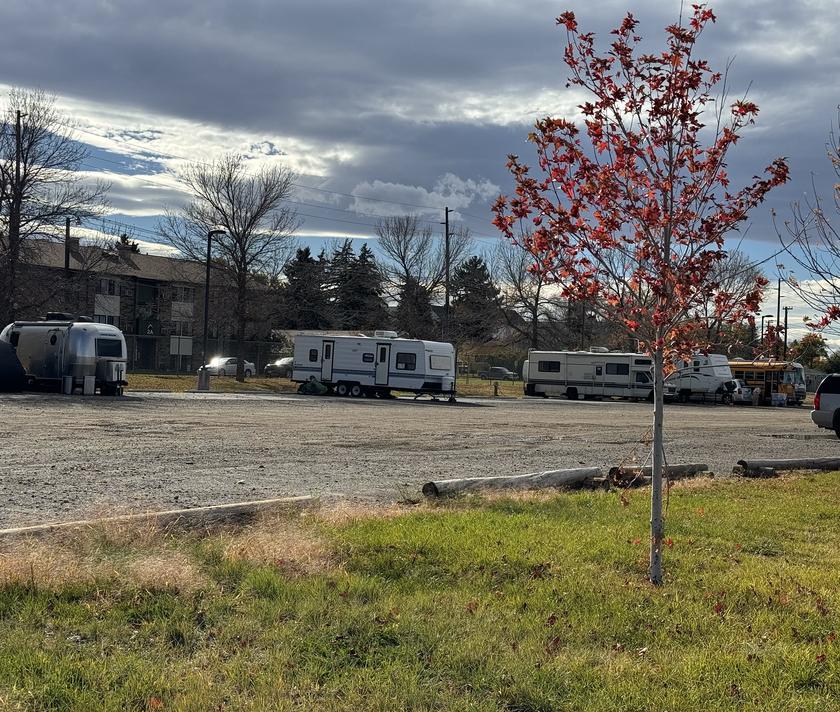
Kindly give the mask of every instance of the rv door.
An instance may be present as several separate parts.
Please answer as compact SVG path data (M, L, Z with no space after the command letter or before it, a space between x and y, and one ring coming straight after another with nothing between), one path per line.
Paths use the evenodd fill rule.
M592 365L593 369L592 374L593 378L592 385L592 395L603 395L605 375L605 362L597 362Z
M379 343L377 346L376 369L375 378L375 385L380 386L387 386L389 382L389 371L391 344L385 344Z
M321 382L331 382L333 370L334 352L334 341L330 340L323 340L322 345L321 374Z

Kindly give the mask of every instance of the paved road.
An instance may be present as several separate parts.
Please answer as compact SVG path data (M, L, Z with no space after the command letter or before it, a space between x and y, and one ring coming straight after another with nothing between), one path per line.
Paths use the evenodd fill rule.
M463 401L456 405L405 400L389 401L270 395L184 394L137 393L121 399L69 397L54 395L0 395L0 527L61 520L106 513L163 507L204 505L254 498L304 494L386 501L417 494L421 483L436 478L524 473L553 468L592 465L607 466L644 459L651 415L648 404L530 399ZM832 433L815 429L806 410L688 405L666 406L667 455L670 462L706 462L715 472L728 473L739 457L837 455L840 443Z

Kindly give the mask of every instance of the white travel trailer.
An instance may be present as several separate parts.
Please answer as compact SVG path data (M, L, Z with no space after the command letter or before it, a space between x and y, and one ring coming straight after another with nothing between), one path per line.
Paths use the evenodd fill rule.
M444 395L454 402L456 373L454 346L448 343L398 338L395 332L377 331L374 336L298 335L294 337L294 359L291 379L296 382L318 381L327 386L331 392L341 396L353 396L372 395L386 397L394 390L413 392L417 394Z
M594 348L590 351L529 351L528 359L523 365L524 394L531 396L563 396L575 401L580 395L586 398L599 397L619 397L635 399L652 399L653 381L651 372L652 360L646 354L613 352L603 349Z
M98 389L102 395L119 395L126 384L127 356L125 340L121 331L114 326L69 318L63 314L48 314L46 321L18 321L8 325L0 333L0 340L8 342L15 348L17 356L26 373L26 380L30 387L51 386L70 392L77 387L92 391Z
M679 361L675 363L676 370L665 379L665 397L675 398L682 402L686 402L694 397L710 398L715 401L722 390L723 384L733 378L727 355L720 354L707 354L695 353L690 359Z

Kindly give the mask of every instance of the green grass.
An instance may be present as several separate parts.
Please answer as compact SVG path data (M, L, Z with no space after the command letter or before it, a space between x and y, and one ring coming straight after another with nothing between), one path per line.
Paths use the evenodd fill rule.
M645 581L648 513L645 491L632 492L625 503L616 492L463 500L380 515L308 516L293 522L267 524L245 532L193 537L85 535L67 543L22 545L0 556L0 708L43 710L245 709L378 710L835 710L840 696L840 472L774 480L695 484L673 489L669 497L666 585L656 590Z

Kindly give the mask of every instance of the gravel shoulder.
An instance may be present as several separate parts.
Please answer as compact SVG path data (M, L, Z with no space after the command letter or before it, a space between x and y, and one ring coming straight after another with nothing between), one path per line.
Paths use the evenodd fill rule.
M260 498L312 494L324 497L384 501L416 496L423 482L451 477L514 474L581 465L609 466L645 460L651 417L649 404L551 400L474 400L452 405L407 400L387 401L267 395L135 393L122 399L69 397L33 394L0 396L0 528L129 511L205 505ZM806 409L674 405L666 407L666 452L669 462L705 462L716 473L728 473L741 457L793 457L837 455L840 443L832 432L816 430Z

